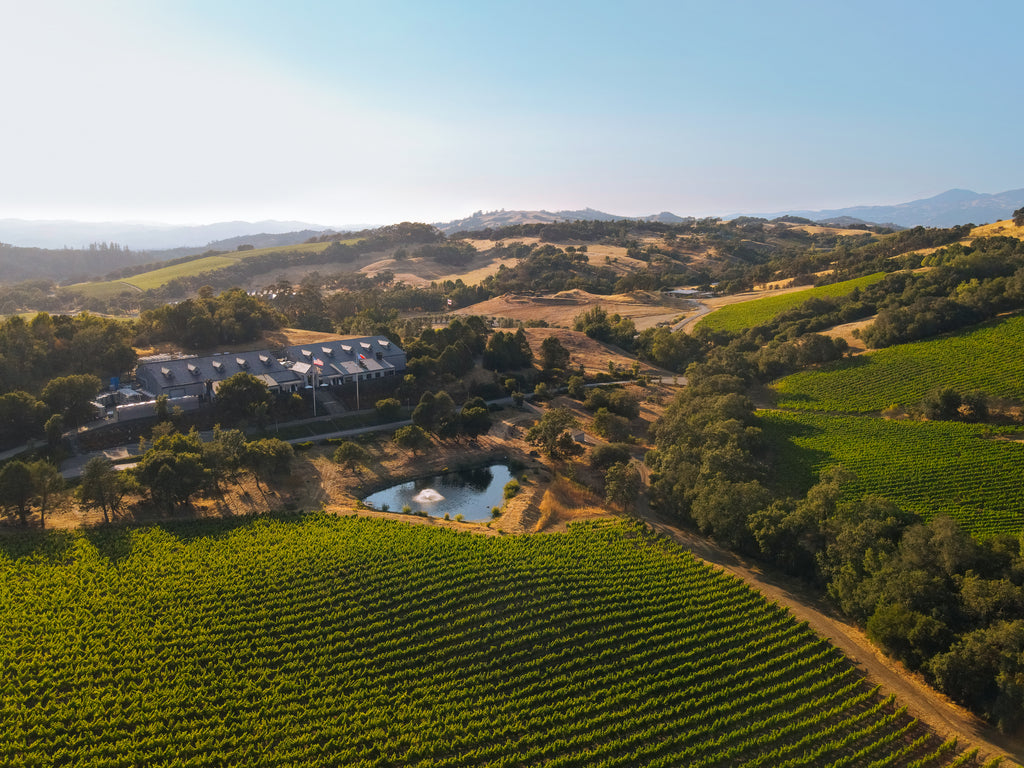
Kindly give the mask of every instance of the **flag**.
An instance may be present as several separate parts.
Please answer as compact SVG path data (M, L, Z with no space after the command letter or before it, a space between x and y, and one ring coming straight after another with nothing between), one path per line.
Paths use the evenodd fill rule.
M451 298L447 299L447 304L448 306L452 306L452 302L453 303Z
M323 367L325 365L323 360L317 358L313 360L313 364L319 367Z
M364 354L360 354L359 357L359 359L364 360L366 359L366 356Z

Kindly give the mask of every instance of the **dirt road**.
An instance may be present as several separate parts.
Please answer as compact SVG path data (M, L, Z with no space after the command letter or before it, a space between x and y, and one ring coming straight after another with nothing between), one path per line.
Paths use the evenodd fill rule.
M956 737L961 746L972 745L988 758L1001 756L1018 764L1024 761L1024 743L1005 736L931 688L918 677L886 657L872 645L863 632L837 615L833 609L810 590L794 579L768 572L707 540L664 522L649 520L655 530L672 538L701 559L737 576L773 601L789 609L798 620L806 622L818 634L828 639L848 656L869 681L880 686L886 693L894 693L910 714L919 719L945 738Z

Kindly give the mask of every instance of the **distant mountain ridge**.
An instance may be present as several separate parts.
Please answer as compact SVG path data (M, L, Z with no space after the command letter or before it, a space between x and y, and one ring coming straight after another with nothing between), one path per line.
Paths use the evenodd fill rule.
M319 233L331 228L306 222L266 220L254 222L234 221L192 226L134 222L86 222L62 220L42 220L0 219L0 242L18 246L57 249L70 248L74 249L85 248L96 242L117 243L134 251L203 247L231 239L240 239L260 235L287 235L298 231ZM252 244L257 247L293 244L292 242L270 242L262 241L262 245Z
M798 216L818 221L830 221L846 217L866 222L881 224L892 223L902 227L924 226L929 227L949 227L970 223L981 224L1010 218L1014 210L1024 206L1024 188L992 194L982 194L962 189L951 189L936 196L895 205L867 205L829 210L794 210L763 214L739 214L727 217L731 219L743 215L772 219L782 216Z
M531 211L521 210L503 210L489 212L479 211L466 218L433 224L445 234L456 232L481 230L518 224L535 223L550 223L581 220L616 221L628 219L653 222L676 223L692 220L667 212L640 217L634 217L611 214L587 207L581 210L565 210L552 212L544 210Z

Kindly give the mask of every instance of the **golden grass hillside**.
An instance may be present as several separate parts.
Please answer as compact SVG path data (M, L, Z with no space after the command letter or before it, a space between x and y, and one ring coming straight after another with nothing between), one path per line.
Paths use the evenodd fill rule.
M609 511L602 506L602 501L593 492L581 485L559 476L553 480L545 491L540 503L540 516L532 532L550 531L563 529L570 523L585 519L610 516Z
M979 226L974 228L971 233L973 237L989 237L1000 236L1013 237L1019 239L1024 239L1024 226L1015 226L1012 220L1008 219Z

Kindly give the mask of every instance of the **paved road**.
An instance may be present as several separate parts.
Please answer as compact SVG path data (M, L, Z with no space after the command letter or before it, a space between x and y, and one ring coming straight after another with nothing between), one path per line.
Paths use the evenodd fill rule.
M712 311L713 308L702 302L696 302L698 308L696 313L685 318L671 327L672 332L683 330L688 328L692 330L692 327L705 315Z

